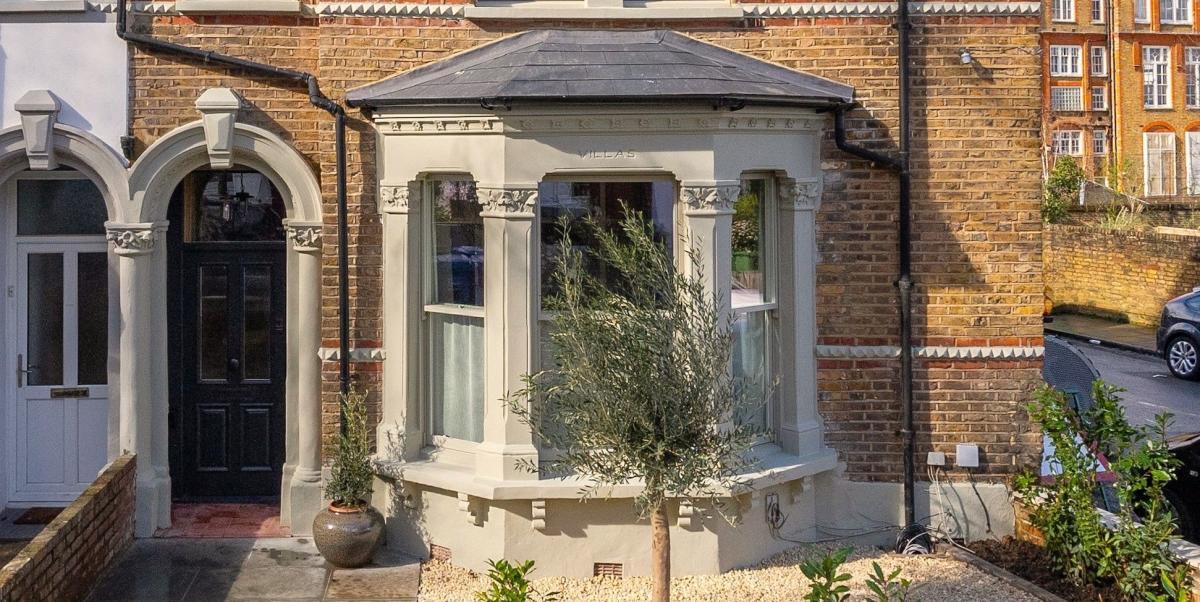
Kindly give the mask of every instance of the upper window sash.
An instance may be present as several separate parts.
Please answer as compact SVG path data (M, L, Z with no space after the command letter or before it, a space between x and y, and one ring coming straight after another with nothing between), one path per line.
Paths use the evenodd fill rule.
M1082 46L1061 46L1055 45L1050 47L1050 74L1053 76L1059 76L1078 77L1082 76L1081 58L1082 50Z
M1171 97L1170 48L1165 46L1144 46L1142 50L1142 57L1144 80L1144 106L1148 108L1171 108Z
M1089 52L1089 72L1091 76L1102 77L1107 76L1107 50L1105 46L1091 46Z
M1159 0L1160 12L1160 22L1166 24L1191 24L1190 0Z
M1104 0L1091 0L1091 21L1094 23L1105 23L1105 4Z
M1134 10L1134 21L1137 23L1150 23L1150 17L1149 4L1150 0L1134 0L1133 4Z
M1052 11L1053 9L1052 19L1056 22L1075 22L1075 4L1074 0L1053 0Z

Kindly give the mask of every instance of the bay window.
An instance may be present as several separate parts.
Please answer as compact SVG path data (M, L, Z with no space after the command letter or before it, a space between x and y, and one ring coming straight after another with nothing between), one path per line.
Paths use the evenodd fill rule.
M428 336L428 372L431 434L435 437L482 442L484 406L484 247L483 224L474 182L464 179L434 179L429 183L427 219L425 320Z
M736 387L740 388L747 405L743 415L736 417L740 422L749 424L761 431L766 431L770 425L769 398L773 383L771 361L772 349L771 312L775 307L776 270L773 249L775 220L768 219L767 215L774 215L774 187L771 180L764 176L750 176L743 181L742 189L734 205L730 250L732 254L730 292L733 336L732 371Z

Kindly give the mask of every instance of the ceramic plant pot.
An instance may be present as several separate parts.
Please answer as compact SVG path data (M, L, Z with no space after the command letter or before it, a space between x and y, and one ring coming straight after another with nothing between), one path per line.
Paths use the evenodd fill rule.
M332 504L314 517L313 530L313 537L318 550L327 561L340 568L354 568L363 566L370 562L381 540L384 524L382 516L374 509L369 507L346 508Z

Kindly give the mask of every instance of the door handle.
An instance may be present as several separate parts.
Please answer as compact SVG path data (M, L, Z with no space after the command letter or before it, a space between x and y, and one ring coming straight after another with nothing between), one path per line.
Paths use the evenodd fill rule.
M20 388L24 386L24 381L27 376L35 371L37 367L33 365L29 365L27 368L23 368L24 361L23 354L18 354L17 361L16 371L17 387Z
M240 369L240 361L236 358L230 358L228 361L228 366L229 370L236 372Z

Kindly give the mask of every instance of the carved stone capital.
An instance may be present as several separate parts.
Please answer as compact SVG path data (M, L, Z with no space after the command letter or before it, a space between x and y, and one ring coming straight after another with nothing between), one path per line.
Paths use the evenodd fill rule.
M538 192L536 188L496 188L478 187L477 193L480 204L484 206L484 213L499 214L532 214L537 201Z
M159 233L165 230L165 224L148 223L121 224L120 223L106 223L106 240L111 243L116 254L126 256L142 255L152 252L159 236Z
M794 179L782 177L779 181L779 209L799 211L814 211L819 207L822 193L822 181L818 178Z
M681 199L690 211L708 211L731 212L740 192L740 184L726 184L724 185L706 185L694 186L684 185L680 191Z
M300 223L290 222L285 224L285 229L287 237L292 243L295 250L302 252L316 252L320 250L322 238L322 224L316 223Z
M420 206L421 196L421 184L415 181L400 185L379 184L379 206L381 211L388 213L409 213L412 209Z

